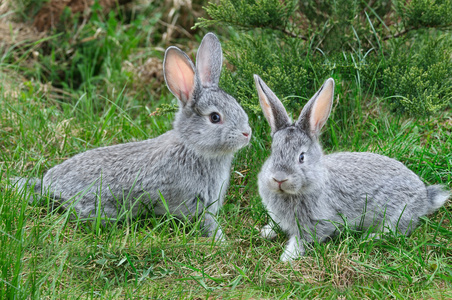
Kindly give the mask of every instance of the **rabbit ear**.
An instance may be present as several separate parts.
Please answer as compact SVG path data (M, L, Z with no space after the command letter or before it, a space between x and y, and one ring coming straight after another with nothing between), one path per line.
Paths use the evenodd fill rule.
M334 88L335 84L333 78L328 78L319 90L309 101L304 107L297 122L297 125L302 127L303 130L309 130L310 134L315 137L318 137L322 128L326 122L330 114L332 106L334 95Z
M266 118L269 123L272 130L272 134L279 130L288 126L292 123L282 103L258 75L254 75L254 78L258 94L261 107Z
M195 72L193 63L187 55L177 47L171 46L166 51L163 66L165 80L169 89L182 103L185 106L190 99L192 99L192 95L195 88Z
M204 37L198 50L197 54L196 63L196 67L201 83L203 87L208 87L213 85L218 86L219 81L221 73L222 64L223 58L221 45L217 37L212 33L207 33Z

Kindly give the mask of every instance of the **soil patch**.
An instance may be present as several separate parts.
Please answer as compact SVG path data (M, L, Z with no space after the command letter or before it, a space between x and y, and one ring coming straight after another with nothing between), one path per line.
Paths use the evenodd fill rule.
M79 13L84 14L89 13L90 7L94 4L94 0L51 0L42 7L35 17L33 23L36 28L40 31L44 31L55 27L59 22L64 10L68 7L73 15ZM134 0L99 0L100 5L103 9L107 11L117 6L129 3Z

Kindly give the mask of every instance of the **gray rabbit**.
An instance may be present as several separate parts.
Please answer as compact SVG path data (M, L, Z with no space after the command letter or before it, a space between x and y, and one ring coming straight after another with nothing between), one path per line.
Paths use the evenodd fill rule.
M50 193L55 200L67 207L72 206L80 218L91 218L98 215L113 220L123 217L126 211L130 211L133 218L151 208L157 216L168 212L179 217L194 217L204 212L204 234L220 240L225 239L215 217L222 205L228 187L232 159L235 152L249 143L251 136L251 129L248 123L248 117L237 101L218 86L222 65L222 49L219 41L214 34L208 33L203 39L197 53L196 68L188 56L176 47L170 47L165 51L164 66L164 75L168 88L179 100L179 110L175 117L173 129L155 138L143 141L98 148L79 154L48 170L41 181L37 179L28 180L28 185L34 185L35 193ZM24 185L27 180L22 178L18 185Z
M328 118L332 107L334 91L334 80L329 78L304 107L298 120L293 124L282 103L262 80L256 74L254 77L261 106L272 132L272 151L258 176L259 191L264 205L273 221L285 232L289 235L289 240L281 257L281 261L289 261L305 254L304 244L317 240L321 242L336 233L345 222L354 228L369 229L369 235L378 237L381 232L393 231L408 235L417 225L420 217L432 213L443 205L449 197L449 193L437 185L426 187L419 177L398 161L379 154L342 152L323 156L319 140L320 131ZM273 238L277 235L273 229L274 224L268 224L261 229L261 236L268 238Z

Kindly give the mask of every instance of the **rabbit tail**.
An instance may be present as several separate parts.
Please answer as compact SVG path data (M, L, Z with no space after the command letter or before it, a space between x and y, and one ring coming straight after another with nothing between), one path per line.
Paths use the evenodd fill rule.
M35 177L29 178L16 177L11 180L11 187L15 188L20 192L24 193L27 197L30 204L34 201L34 199L33 195L37 193L37 194L41 194L42 182L42 180L38 178L33 178Z
M443 206L450 196L450 192L446 190L442 186L438 185L427 186L427 197L430 203L428 204L430 204L428 208L427 214L430 214L434 212L438 209Z

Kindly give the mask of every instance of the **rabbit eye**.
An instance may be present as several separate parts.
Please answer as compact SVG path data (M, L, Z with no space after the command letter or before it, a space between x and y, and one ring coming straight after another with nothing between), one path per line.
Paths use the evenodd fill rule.
M219 114L215 112L214 112L210 114L210 121L213 123L219 123L221 120L221 118Z
M302 152L299 157L299 162L302 163L304 162L304 152Z

